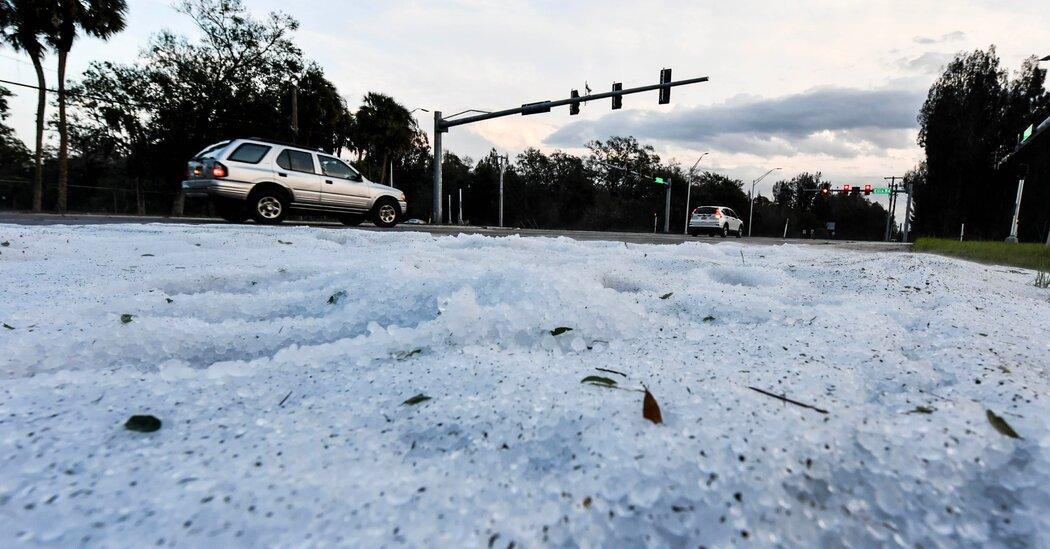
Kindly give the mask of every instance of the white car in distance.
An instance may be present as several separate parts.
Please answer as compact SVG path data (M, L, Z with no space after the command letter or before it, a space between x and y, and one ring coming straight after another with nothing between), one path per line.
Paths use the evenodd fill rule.
M743 222L731 208L723 206L699 206L692 211L687 232L692 236L697 236L701 234L720 235L724 238L732 234L738 238L742 236L742 228Z

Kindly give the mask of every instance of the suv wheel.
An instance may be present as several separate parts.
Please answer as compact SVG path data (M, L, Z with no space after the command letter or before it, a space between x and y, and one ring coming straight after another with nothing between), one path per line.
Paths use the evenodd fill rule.
M724 238L728 237L729 232L728 227L728 225L723 225L721 229L721 237Z
M288 206L286 199L278 192L269 189L266 189L253 193L249 201L250 215L258 224L278 224L286 217Z
M400 215L399 206L395 201L388 199L381 199L374 207L372 213L372 221L378 227L388 228L396 225Z
M737 229L735 236L738 238L742 238L742 225L741 227Z

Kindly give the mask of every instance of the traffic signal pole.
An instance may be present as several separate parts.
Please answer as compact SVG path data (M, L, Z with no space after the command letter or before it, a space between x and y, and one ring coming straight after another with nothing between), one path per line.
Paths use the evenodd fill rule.
M548 100L524 104L519 107L492 112L487 112L455 119L445 119L440 111L434 111L433 203L432 219L439 224L443 222L442 207L442 164L441 160L442 148L441 134L453 127L517 114L526 115L550 112L551 108L569 105L576 106L582 103L612 97L614 101L613 109L619 108L616 103L622 96L656 90L660 90L660 103L663 104L669 101L670 88L709 81L707 76L675 81L670 81L670 69L662 69L661 74L661 83L626 89L618 89L620 85L614 84L612 91L583 96L576 95L562 100Z
M442 209L442 171L441 167L442 159L442 131L439 123L442 119L442 115L441 111L434 111L435 122L434 135L433 182L432 213L431 222L435 224L443 224Z

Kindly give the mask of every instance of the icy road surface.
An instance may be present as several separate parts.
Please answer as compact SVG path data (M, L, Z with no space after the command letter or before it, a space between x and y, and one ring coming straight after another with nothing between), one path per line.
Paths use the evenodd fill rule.
M872 254L791 246L745 247L733 243L650 246L535 238L435 237L426 234L241 226L116 226L0 227L0 369L0 546L309 546L313 545L482 547L591 546L1044 546L1050 535L1050 291L1033 287L1034 272L905 253ZM153 414L164 424L153 434L126 430L123 423L133 414ZM657 426L642 415L642 386L654 394L665 422ZM615 380L616 389L580 383L591 374ZM748 388L761 389L828 412L787 403ZM403 404L420 393L431 399Z

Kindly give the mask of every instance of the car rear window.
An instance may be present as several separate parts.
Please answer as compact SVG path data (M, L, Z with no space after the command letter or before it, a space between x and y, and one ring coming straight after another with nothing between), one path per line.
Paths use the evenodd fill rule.
M252 164L256 164L261 161L263 157L267 154L271 147L263 145L250 143L246 143L239 146L228 158L228 160Z
M218 143L211 145L207 147L194 156L195 160L206 158L213 158L214 153L226 147L231 141L223 141Z
M305 152L286 149L280 153L277 159L278 166L289 170L310 173L316 173L314 167L313 159L311 154Z
M708 215L712 215L716 213L717 207L701 207L697 209L697 214Z

